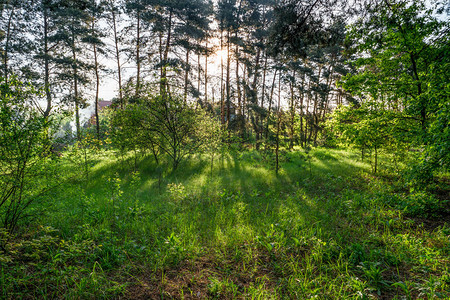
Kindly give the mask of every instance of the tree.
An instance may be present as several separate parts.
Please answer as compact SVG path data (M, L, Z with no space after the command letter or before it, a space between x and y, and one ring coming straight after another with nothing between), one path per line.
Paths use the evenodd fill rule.
M125 1L125 9L128 15L131 19L130 25L125 28L125 30L130 38L128 40L129 49L128 50L129 57L136 65L136 81L134 86L135 88L134 98L139 97L142 83L142 64L144 60L144 56L142 55L148 42L148 37L144 35L146 32L150 32L150 23L145 21L145 16L150 10L148 3L148 1L140 0L135 0L131 1ZM112 17L115 18L115 13L113 8L112 11ZM117 45L116 50L117 52Z
M1 73L5 80L7 81L10 74L15 73L19 73L21 70L25 75L27 72L29 63L25 63L24 58L28 56L31 52L32 44L27 34L30 32L30 28L29 24L32 20L32 14L28 15L28 11L32 11L32 3L21 0L11 0L2 2L0 13L0 45Z
M408 122L409 125L405 132L409 140L419 147L425 147L427 151L422 161L428 161L428 169L435 170L441 167L448 168L448 149L442 149L437 156L435 143L439 143L447 134L436 130L444 125L442 117L448 109L446 104L449 100L448 81L450 76L448 51L449 34L449 22L440 20L436 17L434 8L427 8L422 1L399 1L381 0L368 7L365 16L357 20L351 27L348 37L349 52L354 58L353 63L357 69L356 73L349 74L343 78L342 87L363 99L375 99L383 103L383 108L396 113L393 117L399 122Z
M34 66L33 69L37 78L35 78L36 83L42 87L45 93L45 98L46 102L41 112L45 118L49 118L55 105L54 100L56 91L60 91L60 83L57 79L56 72L56 68L58 64L57 59L58 53L62 50L59 44L60 40L58 37L58 25L61 20L59 12L58 3L54 0L42 0L35 2L34 10L29 12L30 15L34 15L35 17L32 23L33 29L32 29L34 44L33 52L34 54L32 62Z
M326 45L328 38L331 25L338 16L345 13L346 4L346 0L341 0L323 1L319 0L309 1L287 0L278 2L274 9L274 21L271 25L270 30L270 50L272 55L275 56L280 54L287 55L297 58L304 58L308 56L308 49L310 45ZM340 11L335 8L341 7Z
M39 96L39 92L30 85L21 82L14 76L10 76L7 83L5 78L0 77L0 201L0 219L3 227L10 231L14 230L18 222L26 216L26 211L35 198L35 194L41 192L32 189L34 182L41 175L42 166L48 158L41 155L44 142L48 140L46 136L47 120L39 112L32 108L34 98Z
M158 137L158 145L161 150L171 158L174 170L178 167L179 163L188 155L195 153L203 145L209 141L205 137L204 130L213 129L201 125L206 115L199 109L194 109L180 97L165 96L148 97L145 102L148 108L151 127L148 129L153 131Z
M121 50L119 41L121 37L118 30L118 18L121 12L119 6L115 5L118 1L110 0L107 3L107 10L111 14L107 18L107 22L109 23L112 30L114 47L114 54L117 66L117 76L119 92L119 98L120 106L123 110L124 105L123 101L122 78L122 73L121 54L120 56Z
M159 58L156 66L160 72L160 95L170 93L170 86L177 87L176 78L171 77L170 70L174 70L177 75L179 69L184 69L184 77L179 79L180 83L178 86L183 87L183 93L186 99L189 90L193 96L199 96L199 86L195 89L188 78L193 69L189 59L192 52L200 56L206 49L201 43L207 39L208 32L210 29L210 22L209 17L212 13L212 2L203 0L189 1L158 0L153 3L153 10L144 15L146 21L154 24L153 31L158 37L159 41L159 49L158 47ZM197 64L198 70L200 70L200 64ZM184 54L185 59L180 58ZM198 78L200 83L200 79L200 71Z
M140 103L132 103L127 105L124 109L114 111L111 123L111 133L113 142L123 154L131 150L134 154L135 170L137 163L137 153L140 149L143 153L149 149L152 153L157 164L159 163L159 154L158 137L152 129L150 125L154 123L150 120L150 115L146 106Z
M70 84L70 89L65 99L71 104L73 103L75 108L75 115L77 139L81 140L80 108L86 107L86 102L82 95L82 86L86 85L89 81L89 77L87 71L93 69L93 65L87 60L87 56L82 46L89 46L91 41L98 41L91 36L93 29L89 26L91 17L88 10L91 3L89 0L75 1L59 0L55 6L57 15L56 32L53 36L54 41L61 45L59 52L54 59L58 70L57 75L62 81Z
M398 122L397 113L393 111L383 108L383 103L378 103L375 101L368 101L359 107L349 106L342 106L333 112L330 119L327 124L329 129L339 134L342 140L355 147L361 150L362 160L364 156L365 151L373 151L374 155L373 166L373 172L376 173L378 169L378 155L381 149L385 149L395 143L401 143L409 144L407 140L401 140L402 134L410 124L403 122Z
M180 96L174 97L167 95L152 96L149 92L146 97L141 97L137 103L128 104L125 109L115 111L111 122L113 142L124 152L132 151L136 154L138 150L144 151L150 150L158 164L160 153L166 154L172 162L173 171L177 168L182 160L187 156L206 149L217 152L217 139L219 135L216 121L203 110L199 108L195 109Z
M89 12L91 19L91 31L89 35L85 38L85 41L92 45L94 62L95 82L95 99L94 104L95 106L94 111L96 122L97 140L100 140L100 134L99 107L99 100L100 78L100 73L99 54L105 54L104 49L105 45L101 39L101 35L97 27L97 23L100 18L102 18L103 14L105 8L103 4L97 4L96 0L92 0L89 6Z

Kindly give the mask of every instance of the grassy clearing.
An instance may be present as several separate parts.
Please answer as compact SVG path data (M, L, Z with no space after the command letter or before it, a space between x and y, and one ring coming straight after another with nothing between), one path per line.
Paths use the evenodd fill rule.
M280 175L275 177L272 156L254 152L219 156L211 169L209 156L199 156L183 163L176 172L160 175L161 171L150 158L143 158L138 165L139 173L133 173L133 158L118 163L112 151L97 156L88 183L78 176L77 168L64 160L58 172L69 179L32 209L40 217L22 226L25 234L10 238L7 254L0 255L0 298L108 298L115 297L138 298L207 298L306 299L316 297L320 299L387 299L450 298L450 225L447 184L436 185L436 194L420 192L410 193L389 174L392 167L386 157L382 162L382 171L375 177L370 172L370 164L360 161L359 154L351 151L316 149L307 154L301 151L284 153Z

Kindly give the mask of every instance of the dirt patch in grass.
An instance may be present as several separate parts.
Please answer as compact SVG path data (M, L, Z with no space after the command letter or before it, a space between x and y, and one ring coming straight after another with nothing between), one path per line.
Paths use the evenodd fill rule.
M440 227L441 228L445 226L448 227L450 224L450 212L446 212L441 214L441 215L434 217L427 218L421 217L410 217L411 221L412 219L416 225L422 227L427 231L433 231L438 228Z
M263 283L264 290L268 292L275 289L275 285L276 279L270 268L269 263L270 258L261 255L257 258L258 264L250 270L243 267L242 262L227 258L218 258L213 255L201 257L193 261L184 261L177 266L169 269L141 274L138 278L132 278L125 294L126 299L161 299L165 298L184 299L203 299L207 298L226 299L245 299L248 291L249 287Z

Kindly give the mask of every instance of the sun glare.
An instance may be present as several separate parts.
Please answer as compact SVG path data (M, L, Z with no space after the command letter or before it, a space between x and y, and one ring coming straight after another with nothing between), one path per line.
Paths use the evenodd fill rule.
M221 60L225 63L226 63L227 57L227 51L226 49L222 49L217 51L216 51L212 57L212 60L215 65L220 65L221 61Z

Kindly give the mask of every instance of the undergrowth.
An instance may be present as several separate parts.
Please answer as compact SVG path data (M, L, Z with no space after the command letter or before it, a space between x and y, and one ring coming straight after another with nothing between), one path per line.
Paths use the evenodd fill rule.
M435 186L441 193L410 191L390 172L388 158L381 162L382 172L374 175L368 162L360 162L358 153L340 150L314 149L308 153L301 151L285 152L282 158L282 168L276 177L270 153L246 152L239 154L230 153L217 158L212 173L208 156L197 156L185 161L176 172L166 172L164 160L159 166L149 157L142 157L135 172L133 158L117 163L112 151L97 154L87 181L69 161L61 157L61 172L68 174L65 182L32 208L40 217L24 223L14 235L1 230L0 273L0 297L8 299L21 298L186 298L331 299L433 299L450 297L450 246L449 207L444 184Z

